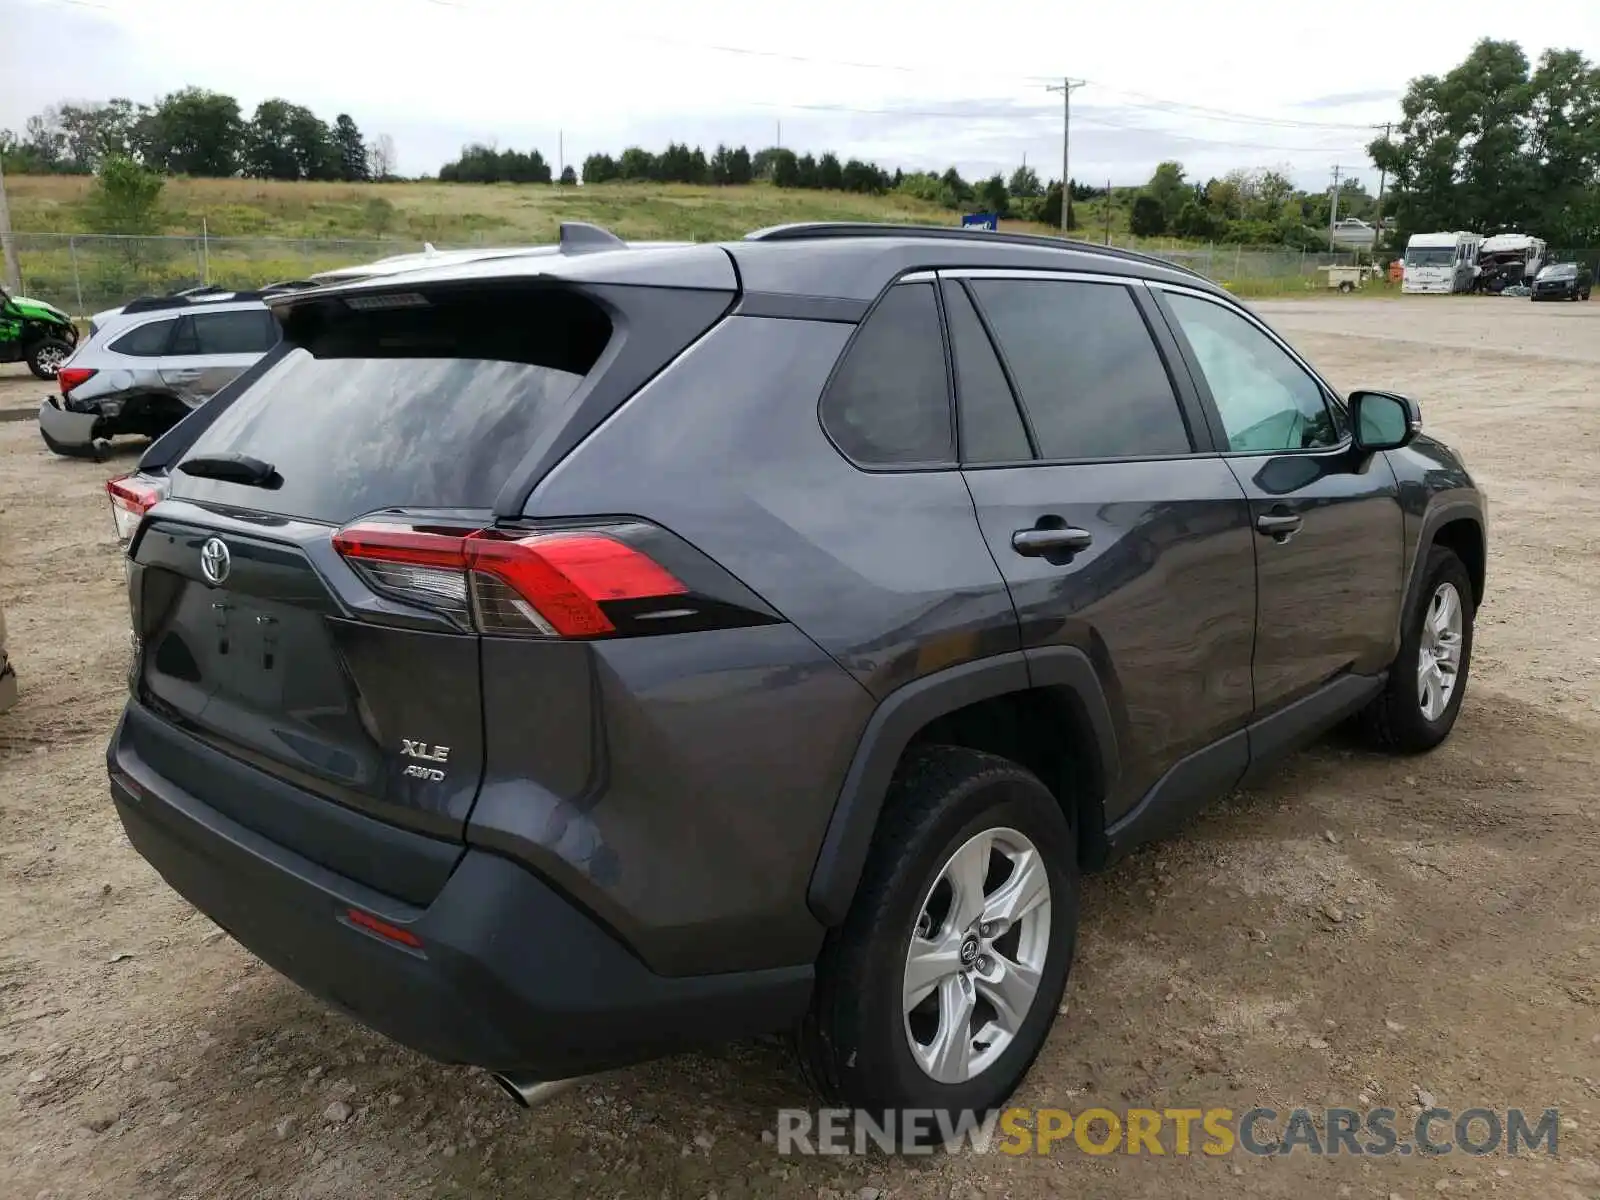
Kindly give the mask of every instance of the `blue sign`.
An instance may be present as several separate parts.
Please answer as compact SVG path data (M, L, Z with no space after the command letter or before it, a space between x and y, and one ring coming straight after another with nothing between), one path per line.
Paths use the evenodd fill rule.
M961 222L963 228L971 228L994 232L998 231L998 216L993 213L977 213L963 215Z

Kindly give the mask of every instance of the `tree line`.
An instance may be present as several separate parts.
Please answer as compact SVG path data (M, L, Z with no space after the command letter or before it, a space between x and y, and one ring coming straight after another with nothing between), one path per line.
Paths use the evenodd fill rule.
M1380 205L1359 180L1345 180L1339 186L1337 215L1383 223L1379 250L1398 253L1412 233L1468 229L1485 235L1511 231L1532 233L1559 247L1600 246L1600 69L1577 50L1548 50L1532 65L1518 43L1483 39L1451 72L1412 79L1402 101L1402 119L1367 147L1373 164L1386 173L1388 186ZM1202 183L1188 180L1180 162L1162 162L1145 185L1128 197L1130 233L1256 244L1279 243L1311 249L1326 247L1333 202L1332 188L1301 192L1279 171L1234 172Z
M1532 233L1559 247L1600 245L1600 69L1577 50L1548 49L1533 65L1517 42L1483 39L1451 72L1412 79L1402 102L1402 117L1389 136L1378 138L1368 148L1375 165L1387 170L1395 186L1384 210L1393 215L1396 249L1413 232L1469 230L1487 234L1511 231Z
M748 147L719 144L709 156L702 147L670 142L660 153L632 145L617 155L593 152L581 162L581 179L584 184L642 182L732 186L764 181L781 188L822 190L874 195L898 192L953 209L981 208L1001 216L1060 224L1061 189L1058 181L1043 182L1032 168L1020 167L1008 179L1000 173L981 181L967 181L954 166L942 172L889 170L876 163L825 152L819 155L776 146L751 151ZM523 152L470 143L457 159L441 165L437 179L448 182L497 183L553 183L551 166L538 149ZM561 170L561 183L577 184L580 173L568 164ZM1074 185L1073 198L1080 201L1098 194L1094 189Z
M1270 170L1236 170L1204 182L1188 179L1182 163L1166 160L1157 166L1150 180L1140 188L1120 190L1128 211L1129 232L1139 237L1173 236L1195 241L1217 241L1250 245L1281 245L1310 250L1327 248L1333 192L1299 190L1285 174ZM1339 185L1338 216L1371 220L1375 215L1375 201L1358 179L1347 179Z
M153 104L139 104L122 97L103 102L54 105L27 119L22 133L0 129L0 167L17 174L96 174L109 160L124 159L153 172L204 177L248 177L283 180L365 181L392 178L396 164L393 139L383 134L369 141L349 114L339 113L330 124L302 105L278 98L264 100L247 119L233 96L193 87L166 94Z

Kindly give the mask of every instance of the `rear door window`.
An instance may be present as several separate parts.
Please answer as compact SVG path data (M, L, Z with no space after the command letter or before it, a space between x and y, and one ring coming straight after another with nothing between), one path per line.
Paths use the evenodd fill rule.
M201 313L183 318L170 352L174 355L217 356L235 354L263 353L277 342L280 328L265 308L257 310Z
M951 281L944 285L945 308L954 362L959 420L961 461L966 464L1017 462L1032 458L1028 437L1009 384L991 343L962 285Z
M917 282L895 286L875 308L851 344L822 402L822 423L841 451L856 463L871 466L947 464L954 461L949 388L938 310L932 283Z
M120 354L136 357L159 357L166 353L176 322L176 317L146 323L124 334L110 344L109 349Z
M1135 301L1125 285L1068 280L986 279L973 281L973 289L995 333L1031 423L1042 459L1055 460L1169 456L1191 452L1192 445L1171 379Z
M184 457L244 454L272 464L283 483L272 490L175 472L173 495L336 524L388 507L488 508L539 434L561 419L571 398L610 341L611 323L594 303L566 291L550 290L431 298L421 307L351 313L338 301L314 302L289 317L291 347L201 433Z

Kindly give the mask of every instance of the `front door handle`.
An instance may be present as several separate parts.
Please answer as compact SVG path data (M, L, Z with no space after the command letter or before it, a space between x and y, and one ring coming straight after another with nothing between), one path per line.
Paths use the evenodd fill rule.
M1087 549L1092 545L1093 535L1089 531L1071 527L1058 528L1033 528L1015 531L1012 537L1012 545L1015 552L1026 557L1043 557L1053 555L1070 555Z
M1301 529L1304 520L1299 514L1283 513L1267 513L1258 517L1256 523L1258 531L1273 538L1280 543L1286 541Z

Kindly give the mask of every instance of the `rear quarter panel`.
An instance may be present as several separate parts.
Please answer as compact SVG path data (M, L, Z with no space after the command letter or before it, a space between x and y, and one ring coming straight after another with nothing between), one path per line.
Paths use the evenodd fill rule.
M849 762L877 701L905 683L944 667L1020 648L1015 615L958 471L871 473L849 464L828 441L818 421L819 397L853 325L735 315L724 321L614 414L545 478L531 495L525 514L539 518L624 514L654 520L711 557L792 623L765 629L595 644L604 749L593 793L565 801L541 838L603 898L625 911L612 920L645 923L636 944L659 946L658 963L693 969L714 929L732 934L746 966L777 948L814 953L822 932L806 909L805 889ZM569 854L557 833L580 816L588 846ZM758 946L761 924L783 936Z

